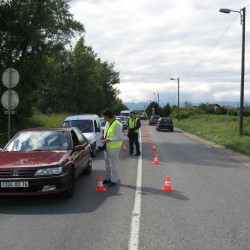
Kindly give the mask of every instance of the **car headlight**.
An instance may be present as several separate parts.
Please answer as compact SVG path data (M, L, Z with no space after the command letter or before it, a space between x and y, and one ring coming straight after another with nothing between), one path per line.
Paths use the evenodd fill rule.
M39 169L35 172L35 176L39 176L50 175L57 175L62 173L62 167L57 167L53 168L47 168Z

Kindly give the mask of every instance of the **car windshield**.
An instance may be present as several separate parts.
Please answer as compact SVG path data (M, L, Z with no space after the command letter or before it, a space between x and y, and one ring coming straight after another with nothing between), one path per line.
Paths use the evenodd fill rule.
M80 129L81 132L85 133L89 133L94 132L93 124L92 120L71 120L70 122L70 126L76 127Z
M10 142L5 149L5 151L11 152L12 151L21 151L25 152L30 151L42 151L63 150L69 150L70 148L70 144L69 133L65 131L29 131L27 132L19 132Z

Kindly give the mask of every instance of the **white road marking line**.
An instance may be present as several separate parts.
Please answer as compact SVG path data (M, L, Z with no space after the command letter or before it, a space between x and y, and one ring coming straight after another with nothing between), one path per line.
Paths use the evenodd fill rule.
M136 188L135 197L134 206L132 214L131 225L130 230L130 234L128 246L128 250L138 250L139 248L139 238L140 226L141 206L141 195L142 175L142 148L139 149L141 149L141 154L138 159L137 175ZM139 135L140 146L141 148L142 143L141 142L141 129Z

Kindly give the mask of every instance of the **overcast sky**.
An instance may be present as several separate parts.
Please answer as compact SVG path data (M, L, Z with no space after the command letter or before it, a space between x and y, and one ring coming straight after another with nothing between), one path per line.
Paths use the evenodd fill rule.
M120 72L120 84L116 86L121 92L119 97L125 102L157 101L157 93L159 93L160 104L177 103L178 84L176 80L170 80L170 78L180 78L180 102L188 101L192 103L197 103L225 101L233 101L240 102L241 65L242 32L241 17L239 13L232 12L228 14L220 13L218 9L223 8L239 11L246 6L246 37L245 60L245 101L250 101L250 0L73 0L70 4L74 18L84 24L86 31L85 37L86 45L91 46L101 60L115 64L115 71Z

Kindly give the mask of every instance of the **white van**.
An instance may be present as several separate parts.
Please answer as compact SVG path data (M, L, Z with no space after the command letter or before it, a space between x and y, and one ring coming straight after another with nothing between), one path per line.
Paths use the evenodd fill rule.
M128 119L130 115L130 110L123 110L121 111L120 112L120 116L126 116Z
M92 158L94 158L96 154L96 150L97 150L99 145L102 138L101 124L100 119L97 114L83 114L81 115L77 115L68 117L64 120L63 124L64 128L66 126L71 126L79 128L84 135L89 141L91 145L91 154Z

